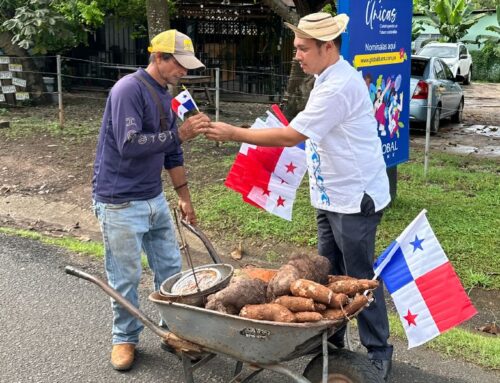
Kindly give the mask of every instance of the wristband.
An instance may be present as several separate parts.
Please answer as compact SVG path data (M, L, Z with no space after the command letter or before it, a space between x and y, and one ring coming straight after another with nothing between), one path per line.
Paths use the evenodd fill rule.
M178 186L174 187L174 190L177 191L182 188L187 186L188 184L188 182L186 182Z

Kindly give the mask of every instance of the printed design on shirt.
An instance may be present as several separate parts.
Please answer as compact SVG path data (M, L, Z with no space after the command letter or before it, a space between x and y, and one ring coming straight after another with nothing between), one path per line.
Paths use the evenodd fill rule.
M125 124L127 128L131 127L132 126L137 127L135 120L135 118L133 117L125 117Z
M147 143L148 139L149 138L145 135L139 135L138 140L138 144L142 145Z
M129 130L127 133L127 140L131 142L133 142L134 141L136 137L138 132L134 130Z
M163 143L164 142L167 140L167 134L164 132L160 132L158 136L158 140Z
M316 185L321 196L321 202L323 205L330 206L330 199L327 194L324 185L324 179L321 173L321 159L319 154L317 151L317 146L314 142L310 141L310 146L311 152L310 157L312 161L313 173L315 180Z

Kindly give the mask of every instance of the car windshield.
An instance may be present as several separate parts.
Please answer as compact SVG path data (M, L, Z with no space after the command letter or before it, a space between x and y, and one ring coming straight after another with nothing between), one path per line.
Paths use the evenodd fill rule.
M427 56L429 57L452 58L457 56L457 49L456 47L438 46L425 46L419 53L419 55Z

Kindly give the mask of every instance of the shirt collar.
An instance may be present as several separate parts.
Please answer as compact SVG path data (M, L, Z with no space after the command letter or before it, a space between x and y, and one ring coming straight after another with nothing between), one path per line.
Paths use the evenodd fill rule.
M164 92L168 91L167 90L167 88L160 85L146 70L142 68L138 68L138 74L144 78L152 85L158 89Z
M318 86L319 85L337 73L339 73L343 64L345 61L342 56L340 56L338 61L335 63L326 68L322 73L318 75L314 75L316 80L314 86Z

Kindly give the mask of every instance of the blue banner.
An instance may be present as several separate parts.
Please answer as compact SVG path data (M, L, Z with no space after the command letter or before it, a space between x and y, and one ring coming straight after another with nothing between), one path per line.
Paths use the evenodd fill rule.
M346 13L350 18L346 33L342 35L341 55L363 74L373 104L377 127L387 167L392 167L409 159L409 105L411 94L409 94L411 65L410 64L411 49L412 5L412 0L339 0L338 7L338 13Z

